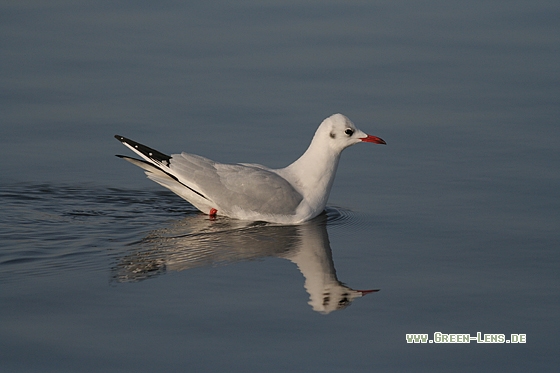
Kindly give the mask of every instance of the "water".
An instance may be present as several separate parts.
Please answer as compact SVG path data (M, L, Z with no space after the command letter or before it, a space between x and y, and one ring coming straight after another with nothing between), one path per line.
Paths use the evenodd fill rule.
M298 5L284 2L110 2L26 2L1 5L0 175L0 366L3 371L289 371L496 371L556 370L557 363L560 219L559 90L559 5L552 1L512 2L313 2ZM112 135L119 133L168 153L184 150L226 162L259 162L276 168L288 164L303 152L320 120L336 111L346 114L364 131L386 139L388 146L358 145L344 151L326 215L303 226L287 227L209 218L145 178L140 170L112 155L129 153ZM526 344L406 344L406 333L515 333L528 335ZM380 289L362 297L355 290Z

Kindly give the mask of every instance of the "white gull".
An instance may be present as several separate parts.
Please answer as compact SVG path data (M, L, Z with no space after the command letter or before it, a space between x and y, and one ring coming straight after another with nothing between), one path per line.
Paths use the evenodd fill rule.
M334 114L324 120L318 128L306 152L292 164L282 169L273 169L257 164L222 164L200 156L186 153L167 155L119 135L114 136L144 160L118 155L118 156L144 169L148 178L169 189L192 204L199 210L212 216L221 215L243 220L262 221L285 224L298 224L309 220L320 214L325 208L335 175L341 153L345 148L360 142L386 144L381 138L369 135L356 128L354 124L343 114Z

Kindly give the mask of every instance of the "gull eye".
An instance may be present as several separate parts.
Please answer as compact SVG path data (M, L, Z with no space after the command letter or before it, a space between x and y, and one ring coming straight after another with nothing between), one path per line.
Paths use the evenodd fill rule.
M349 128L345 130L345 134L349 136L352 136L354 132L352 129Z

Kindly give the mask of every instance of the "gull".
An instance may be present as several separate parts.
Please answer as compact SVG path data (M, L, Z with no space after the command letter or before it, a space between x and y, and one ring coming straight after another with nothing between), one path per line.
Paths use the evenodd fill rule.
M283 224L299 224L310 220L319 215L325 209L342 151L349 146L362 142L386 144L381 138L369 135L360 130L343 114L334 114L323 121L319 126L308 148L301 157L285 168L274 169L258 164L241 163L237 164L223 164L198 155L186 153L167 155L134 141L119 135L114 137L142 158L138 159L122 155L118 156L145 170L148 178L169 189L189 202L199 210L213 217L219 215L242 220L261 221Z

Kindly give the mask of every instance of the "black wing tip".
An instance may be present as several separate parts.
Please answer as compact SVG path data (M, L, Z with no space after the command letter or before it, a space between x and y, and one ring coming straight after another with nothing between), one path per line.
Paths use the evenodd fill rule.
M156 160L160 162L166 162L166 165L169 166L169 162L172 157L165 154L129 139L119 135L115 135L114 137L121 142L128 145L133 147L143 154L147 156L151 159ZM145 163L158 169L168 175L168 176L198 195L205 199L210 200L205 195L194 189L185 184L181 181L174 175L166 170L157 165L141 160L122 155L115 155L118 157L124 159L132 159Z
M169 166L169 161L172 157L147 146L127 138L119 135L113 136L122 143L132 147L144 155L151 159L155 160L159 162L166 162Z
M119 135L114 135L114 139L115 138L119 141L124 144L124 143L131 144L140 144L129 138Z

